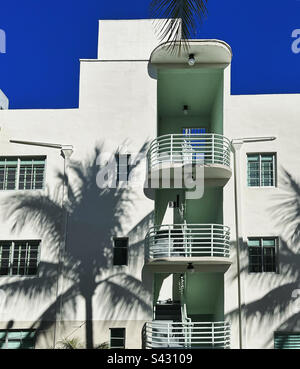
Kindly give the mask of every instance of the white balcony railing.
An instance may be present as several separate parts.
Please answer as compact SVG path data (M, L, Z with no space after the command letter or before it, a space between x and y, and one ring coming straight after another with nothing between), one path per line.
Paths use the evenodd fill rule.
M198 348L230 348L230 322L191 322L193 323L175 322L153 321L146 323L145 329L145 348L177 348L181 349Z
M230 167L230 153L231 147L230 140L223 136L218 134L191 134L187 135L183 134L168 134L157 138L151 142L147 156L148 158L148 167L150 170L155 168L164 163L175 164L197 164L212 165L217 164Z
M185 224L179 225L164 225L151 227L146 236L146 255L148 259L153 259L179 257L183 257L187 258L194 257L224 257L228 258L230 255L230 229L226 226L214 224Z

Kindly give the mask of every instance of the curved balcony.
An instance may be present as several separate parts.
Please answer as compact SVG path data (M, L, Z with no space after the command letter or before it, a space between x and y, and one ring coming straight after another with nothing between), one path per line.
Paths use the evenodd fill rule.
M201 349L214 348L221 349L230 348L230 323L226 322L178 322L156 321L147 322L145 326L145 347L149 349L169 348L170 349L195 349L193 348Z
M151 142L147 155L148 169L147 188L153 189L153 187L160 188L161 184L155 187L153 179L161 180L164 171L169 170L170 174L171 186L178 188L178 182L174 183L174 178L180 174L184 177L184 173L180 173L187 165L191 165L195 173L196 166L204 167L204 179L208 184L224 186L231 176L232 172L230 166L230 162L231 142L225 137L218 134L192 134L188 135L182 134L168 134L157 138ZM183 182L181 188L185 187Z
M188 263L193 263L195 266L200 265L202 270L205 265L210 270L215 267L220 271L224 271L228 269L231 263L229 260L230 252L230 229L226 226L215 224L177 224L173 225L164 225L151 227L146 236L146 260L149 264L158 266L175 265L185 268Z

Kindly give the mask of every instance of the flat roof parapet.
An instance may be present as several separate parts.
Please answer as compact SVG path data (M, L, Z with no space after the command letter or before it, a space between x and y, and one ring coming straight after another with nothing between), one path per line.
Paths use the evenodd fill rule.
M5 94L4 94L1 89L0 92L0 110L4 110L8 109L9 105L9 101Z

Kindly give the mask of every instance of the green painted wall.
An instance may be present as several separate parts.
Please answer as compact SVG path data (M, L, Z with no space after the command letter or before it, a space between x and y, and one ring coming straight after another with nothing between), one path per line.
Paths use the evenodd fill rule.
M168 277L171 273L155 273L154 276L153 300L153 304L155 305L158 299L160 291L162 287L164 279ZM180 301L181 296L180 295L179 286L179 282L180 274L174 272L173 276L173 280L172 297L173 301Z
M214 104L211 115L211 133L223 134L223 93L224 89L223 76L221 76L220 79L220 83L217 90L217 94L216 95Z
M159 71L158 78L158 117L157 132L158 136L173 133L181 133L183 128L206 128L207 132L216 133L223 133L223 71L220 69L207 69L203 68L199 69L175 70L177 69ZM183 114L183 105L189 105L188 115Z
M203 197L200 199L186 200L186 219L187 223L212 223L223 224L223 188L205 187Z
M155 199L155 224L161 224L168 205L168 201L176 201L176 195L179 194L180 198L185 204L185 222L193 224L210 223L223 224L223 188L205 187L203 197L200 199L184 200L184 191L177 189L164 189L156 190ZM179 221L175 219L175 224Z
M172 117L166 116L168 117L159 118L158 131L158 136L162 136L162 135L174 133L178 134L182 134L182 128L205 128L206 132L210 132L210 116L196 116L198 117L184 116L182 113L182 116Z
M178 189L160 189L155 191L155 224L158 225L162 224L163 218L165 213L168 206L169 201L176 201L177 196L178 194L180 198L180 202L184 201L184 197L185 197L184 193L185 191ZM175 216L175 223L178 223L178 217Z
M216 321L223 320L224 316L224 275L221 273L187 273L186 276L187 280L186 299L188 316L196 318L200 315L214 315L214 320Z

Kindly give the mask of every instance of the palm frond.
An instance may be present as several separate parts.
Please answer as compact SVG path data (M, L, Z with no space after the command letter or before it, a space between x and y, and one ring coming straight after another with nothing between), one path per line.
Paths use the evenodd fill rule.
M203 17L207 14L207 10L206 6L207 0L152 0L150 4L150 13L151 17L156 19L156 27L159 39L170 43L168 47L171 52L175 51L177 45L178 47L178 52L181 52L182 47L186 50L188 50L189 44L188 40L196 34L198 24L202 22Z
M51 240L50 246L56 251L57 245L61 241L63 208L60 203L59 194L58 192L52 197L46 190L46 193L38 193L30 194L21 192L20 194L13 194L0 202L4 212L3 220L9 219L11 223L10 227L12 232L19 233L29 225L33 228L39 230L39 233L43 238Z
M271 207L270 210L272 213L276 223L278 227L282 228L283 233L287 238L291 242L296 244L300 242L300 184L291 176L289 172L283 169L283 176L281 179L282 184L280 193L273 199L277 199L276 205Z
M80 340L76 337L69 339L64 338L63 340L59 341L60 347L60 348L65 349L80 349L84 348L84 347Z

